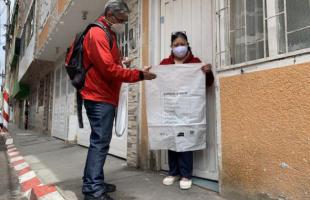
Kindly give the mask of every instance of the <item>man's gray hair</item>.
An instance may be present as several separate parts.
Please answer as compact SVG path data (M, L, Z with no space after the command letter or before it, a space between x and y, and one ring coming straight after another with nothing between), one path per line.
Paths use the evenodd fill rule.
M127 4L122 0L109 0L106 4L105 6L103 15L106 16L108 12L109 11L110 11L115 15L119 14L120 13L129 13L130 11L130 10Z

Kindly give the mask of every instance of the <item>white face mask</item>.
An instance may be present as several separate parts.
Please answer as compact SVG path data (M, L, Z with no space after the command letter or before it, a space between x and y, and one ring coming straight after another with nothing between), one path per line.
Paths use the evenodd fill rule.
M116 33L119 34L121 34L125 32L125 24L117 23L115 25L114 23L111 27L111 30Z
M188 51L188 46L180 46L176 47L172 49L174 56L176 56L178 58L183 58L187 55Z

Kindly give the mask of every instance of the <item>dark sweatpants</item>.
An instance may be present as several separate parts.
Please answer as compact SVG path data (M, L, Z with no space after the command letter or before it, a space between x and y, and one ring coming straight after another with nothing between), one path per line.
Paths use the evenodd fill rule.
M169 168L169 175L172 176L181 176L182 178L186 178L190 179L192 178L193 164L193 151L183 152L177 152L169 150L168 152Z

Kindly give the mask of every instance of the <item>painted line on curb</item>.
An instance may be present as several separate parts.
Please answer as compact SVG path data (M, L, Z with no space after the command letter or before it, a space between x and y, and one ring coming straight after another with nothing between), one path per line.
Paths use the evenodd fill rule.
M0 133L0 135L5 137L6 140L10 140L10 142L6 143L7 150L6 152L9 158L10 167L14 168L18 177L21 188L22 195L29 200L65 200L62 195L58 192L56 187L53 185L43 185L38 177L37 177L35 172L31 170L30 165L26 162L24 158L17 149L13 143L13 140L8 133Z
M25 159L21 156L16 156L18 157L15 157L9 160L10 163L15 163L13 162L19 161Z

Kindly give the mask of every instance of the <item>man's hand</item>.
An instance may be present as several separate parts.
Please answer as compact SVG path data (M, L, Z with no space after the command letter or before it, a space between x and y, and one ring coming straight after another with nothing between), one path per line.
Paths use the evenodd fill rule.
M211 64L207 64L203 66L201 67L203 68L201 68L204 73L207 74L212 72L212 65Z
M152 80L156 78L157 77L156 74L150 72L150 69L153 67L148 66L146 67L144 67L143 74L144 80Z

